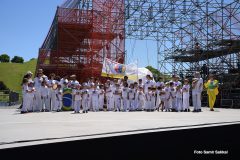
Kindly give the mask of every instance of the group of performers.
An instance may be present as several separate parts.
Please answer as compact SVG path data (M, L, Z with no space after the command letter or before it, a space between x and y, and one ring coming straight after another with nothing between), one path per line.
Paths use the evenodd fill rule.
M195 74L191 84L188 79L183 79L183 84L179 80L179 76L175 75L172 76L172 80L167 82L155 82L151 76L147 74L145 82L141 78L136 82L130 81L126 75L123 79L109 79L104 83L102 83L97 79L93 77L86 82L82 83L78 83L76 75L71 75L68 81L68 76L60 77L50 73L49 77L43 74L43 70L39 69L34 79L32 79L32 74L29 70L25 76L22 84L23 102L21 110L21 113L35 112L39 112L43 111L47 112L52 111L61 111L63 106L63 88L71 88L72 92L72 101L71 109L76 113L87 113L91 111L95 112L100 111L124 111L122 112L131 111L163 111L190 112L189 104L190 92L191 89L192 97L193 112L201 112L201 95L204 87L206 88L209 99L209 106L211 111L213 111L213 107L218 93L218 81L214 79L213 75L209 75L209 79L205 84L198 71Z

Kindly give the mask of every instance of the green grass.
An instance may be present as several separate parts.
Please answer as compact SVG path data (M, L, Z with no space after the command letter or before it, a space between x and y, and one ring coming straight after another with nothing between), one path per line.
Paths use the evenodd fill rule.
M23 77L26 72L30 70L34 74L37 62L36 58L35 60L34 58L33 60L26 62L22 64L14 63L0 63L0 81L3 81L4 83L10 90L18 92L21 92L21 82Z

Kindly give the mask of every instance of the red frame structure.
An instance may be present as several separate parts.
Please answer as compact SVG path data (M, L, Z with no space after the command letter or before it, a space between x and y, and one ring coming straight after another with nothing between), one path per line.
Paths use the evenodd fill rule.
M105 57L106 57L120 63L124 63L125 57L125 34L124 27L125 23L124 14L124 0L93 0L91 9L80 8L75 6L63 8L62 6L57 8L56 14L48 34L42 46L39 50L37 69L42 68L47 76L48 74L54 73L60 76L75 74L77 75L78 80L82 82L86 80L90 77L98 77L100 78L103 61Z

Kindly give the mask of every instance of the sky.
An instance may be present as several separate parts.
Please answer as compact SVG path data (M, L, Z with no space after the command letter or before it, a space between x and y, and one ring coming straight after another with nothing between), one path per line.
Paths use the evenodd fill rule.
M0 0L0 54L7 53L11 58L15 56L21 56L27 61L38 56L38 51L42 44L48 32L56 11L57 7L61 5L65 0ZM148 65L152 65L153 67L157 67L157 51L156 44L151 41L148 42L139 40L127 40L126 43L127 57L126 61L129 63L138 60L138 67L145 67Z

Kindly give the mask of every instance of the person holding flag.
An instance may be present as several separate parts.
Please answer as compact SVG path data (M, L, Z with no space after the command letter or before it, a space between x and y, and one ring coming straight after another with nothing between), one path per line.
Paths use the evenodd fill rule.
M214 109L213 108L215 103L216 97L218 94L219 93L218 88L218 79L217 81L214 77L214 75L210 74L209 77L209 79L204 85L207 90L208 98L209 103L210 111L214 111Z

